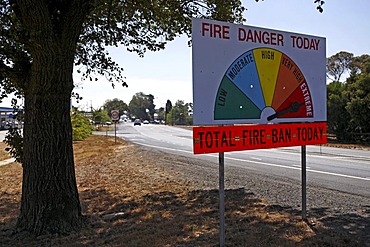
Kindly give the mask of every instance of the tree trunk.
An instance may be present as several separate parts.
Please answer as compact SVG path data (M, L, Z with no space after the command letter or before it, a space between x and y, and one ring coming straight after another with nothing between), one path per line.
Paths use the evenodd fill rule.
M81 210L75 176L72 140L72 129L70 115L70 107L71 93L73 89L73 80L72 75L76 46L86 12L80 5L86 2L67 0L60 6L58 1L52 2L28 0L18 2L23 24L29 31L30 38L27 46L32 58L32 65L28 82L24 89L25 103L25 117L23 155L23 173L21 206L17 226L18 230L25 230L38 235L46 233L65 233L79 228L81 220Z
M62 68L61 60L50 63L40 71L32 74L31 82L36 80L44 86L37 90L25 93L25 110L23 176L21 208L17 226L22 229L32 232L38 235L47 232L68 232L78 227L80 218L81 212L75 176L72 141L72 129L70 117L70 103L72 74ZM37 65L37 61L34 61L33 66Z

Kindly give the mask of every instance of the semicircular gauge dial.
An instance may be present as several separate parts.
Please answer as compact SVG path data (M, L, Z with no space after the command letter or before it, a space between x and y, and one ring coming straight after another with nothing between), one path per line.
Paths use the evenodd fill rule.
M292 118L311 118L314 116L311 96L308 85L303 74L293 60L283 53L277 50L269 48L258 48L246 52L237 58L229 67L221 80L215 100L214 115L214 120L251 119L260 119L266 121L271 121L275 119Z

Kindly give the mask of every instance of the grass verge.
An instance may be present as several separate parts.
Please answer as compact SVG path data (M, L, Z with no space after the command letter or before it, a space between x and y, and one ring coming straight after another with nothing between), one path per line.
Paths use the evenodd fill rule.
M198 187L192 182L182 178L176 170L166 164L167 160L159 154L131 145L120 140L115 144L114 138L102 136L91 136L85 140L74 143L77 182L86 225L79 231L66 236L54 235L47 235L36 237L23 233L14 234L13 230L16 222L21 196L21 166L16 163L0 168L1 179L0 193L1 197L0 210L0 246L217 246L219 241L218 230L218 189L206 190ZM345 233L314 219L309 219L316 224L313 226L301 221L300 213L290 208L284 208L277 205L270 205L243 188L226 190L226 246L362 246L364 242L351 233Z

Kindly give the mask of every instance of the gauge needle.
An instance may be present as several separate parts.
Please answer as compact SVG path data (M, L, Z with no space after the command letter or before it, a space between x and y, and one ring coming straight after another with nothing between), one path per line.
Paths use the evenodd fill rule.
M303 101L303 103L299 103L294 101L290 106L291 107L289 107L285 109L280 111L281 112L276 112L276 113L268 117L267 118L268 121L270 121L285 114L289 112L298 112L300 107L305 104L304 103Z

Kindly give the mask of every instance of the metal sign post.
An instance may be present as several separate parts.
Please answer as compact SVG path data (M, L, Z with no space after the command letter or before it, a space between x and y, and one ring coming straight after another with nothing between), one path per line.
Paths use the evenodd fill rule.
M301 146L301 168L302 186L302 220L306 221L307 218L306 213L306 146L304 145L305 146Z
M114 121L115 131L115 145L116 143L116 127L117 121Z
M220 223L220 234L219 232L220 238L220 245L221 247L225 246L225 201L224 203L225 198L224 179L224 152L220 152L219 155L219 203Z
M111 118L114 123L115 135L115 145L116 143L116 124L119 119L119 110L111 110Z

